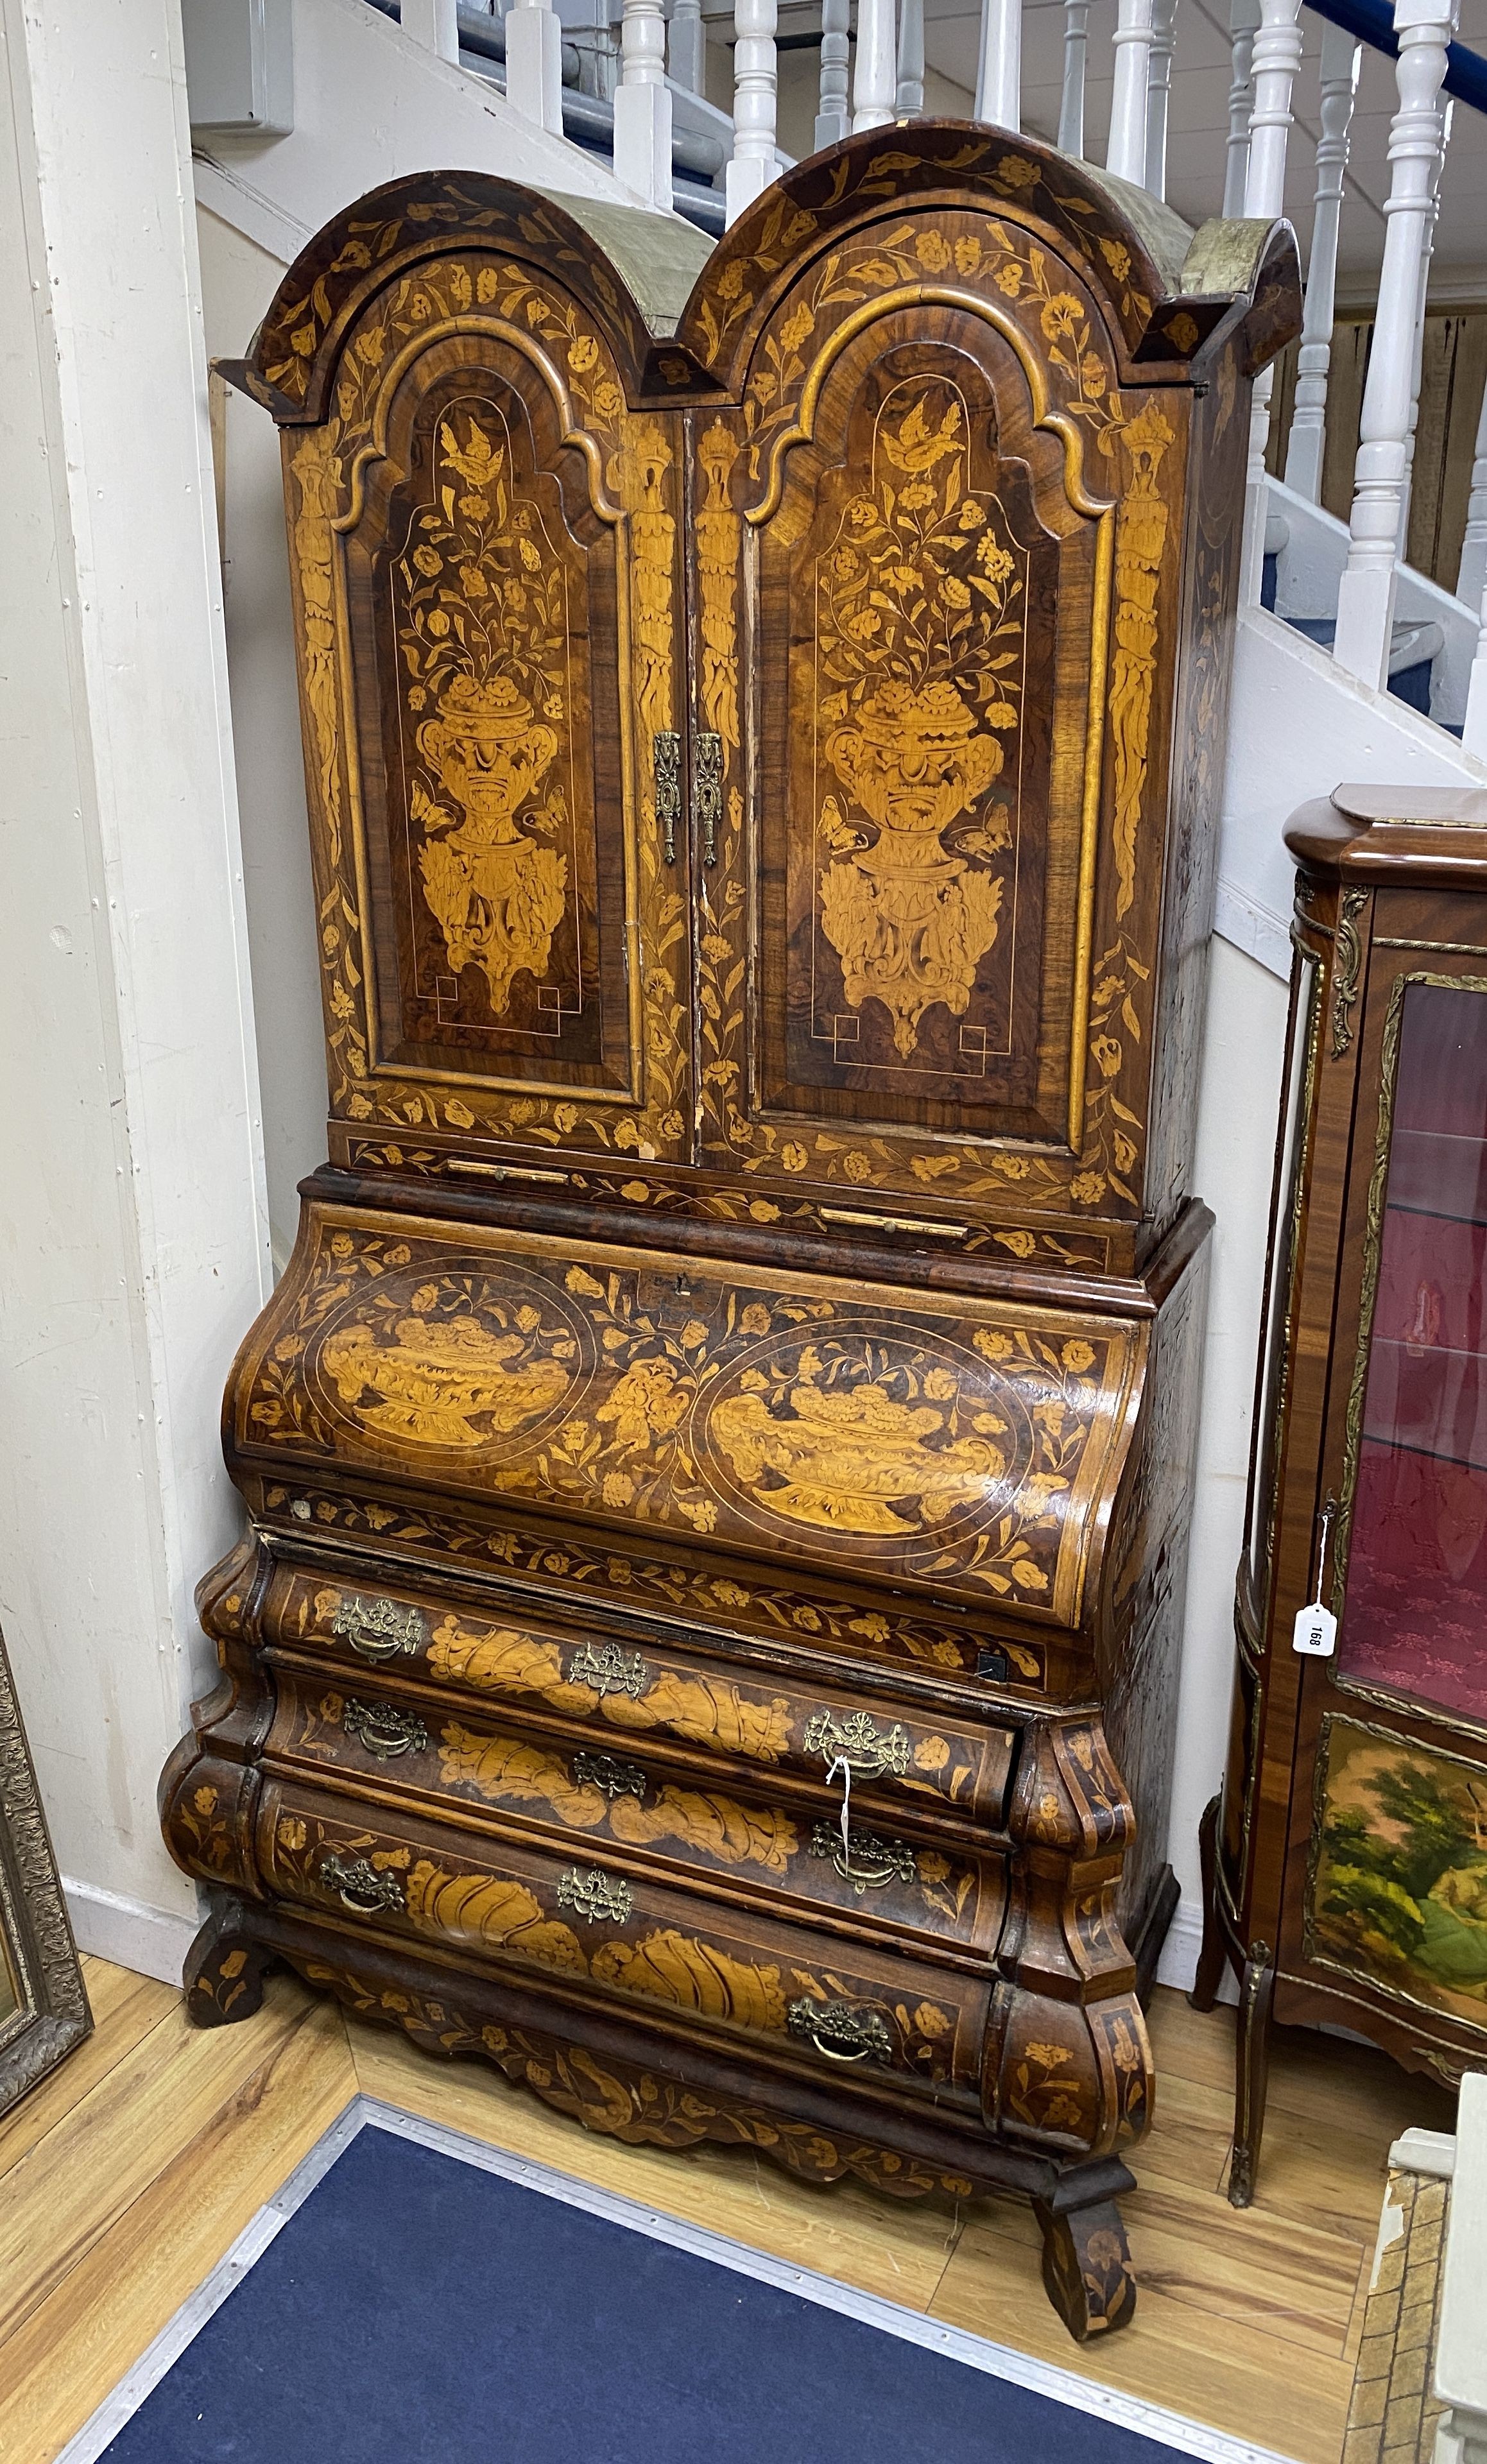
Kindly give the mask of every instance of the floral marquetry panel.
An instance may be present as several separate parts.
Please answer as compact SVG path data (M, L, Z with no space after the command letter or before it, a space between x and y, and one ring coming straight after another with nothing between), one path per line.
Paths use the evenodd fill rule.
M685 1114L685 942L681 898L659 858L654 786L677 721L679 429L667 416L629 417L610 342L561 289L473 251L444 259L369 300L347 336L329 419L285 439L314 792L333 1115L345 1125L408 1139L437 1133L466 1148L492 1136L641 1157L678 1151Z
M751 689L721 722L721 858L704 879L702 1117L708 1152L755 1179L917 1194L994 1216L1058 1214L1080 1222L1141 1212L1150 1109L1154 961L1169 793L1165 739L1184 558L1187 399L1122 387L1118 334L1083 266L1063 263L1009 210L899 220L812 259L782 293L752 351L740 415L706 431L709 535L701 539L703 663L735 635L756 646ZM721 553L730 521L741 572L738 614L725 607Z
M495 1497L597 1524L852 1572L1074 1627L1099 1538L1099 1511L1121 1473L1144 1345L1128 1321L976 1303L913 1304L905 1293L765 1270L684 1272L659 1253L601 1253L542 1237L443 1229L315 1205L311 1230L234 1379L234 1447L240 1458L310 1470L327 1459L455 1496Z

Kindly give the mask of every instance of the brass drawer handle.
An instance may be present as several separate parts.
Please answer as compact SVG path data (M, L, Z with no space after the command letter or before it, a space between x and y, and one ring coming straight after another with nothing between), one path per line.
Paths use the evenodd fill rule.
M584 1871L570 1867L560 1876L556 1888L558 1903L589 1923L606 1922L623 1924L632 1913L633 1896L629 1882L622 1878L609 1875L594 1867Z
M429 1749L430 1740L426 1726L417 1716L387 1702L366 1703L353 1699L345 1701L343 1713L343 1729L358 1741L366 1750L380 1760L391 1760L410 1752L423 1752Z
M695 737L693 763L693 811L701 845L701 861L707 869L717 864L717 837L721 816L723 759L722 738L718 733L700 732Z
M845 1765L854 1777L904 1776L908 1771L909 1742L906 1730L899 1723L881 1730L867 1712L854 1712L840 1720L826 1707L814 1713L806 1727L804 1742L808 1752L819 1754L829 1766Z
M675 864L677 853L677 833L681 812L681 740L678 733L659 730L653 736L654 799L655 823L662 833L664 861L669 865Z
M352 1595L341 1600L332 1624L332 1637L344 1639L354 1651L374 1663L419 1652L428 1642L428 1627L423 1612L415 1606L404 1606L387 1596L368 1599Z
M610 1800L614 1801L626 1794L632 1794L643 1803L649 1785L647 1775L640 1767L606 1753L580 1751L574 1756L571 1768L575 1785L595 1787Z
M917 1859L911 1848L901 1840L886 1839L868 1831L849 1830L850 1849L836 1823L817 1822L809 1844L811 1857L828 1860L841 1878L851 1882L859 1897L868 1889L878 1889L893 1881L912 1884L918 1881Z
M326 1853L319 1862L319 1880L329 1888L336 1891L346 1907L360 1914L373 1914L385 1911L406 1912L406 1896L403 1881L395 1871L375 1868L366 1859L344 1859L333 1853Z
M575 1648L569 1659L566 1674L568 1683L593 1688L601 1697L619 1692L638 1701L655 1682L655 1671L637 1654L626 1653L613 1643L583 1643Z
M894 2047L886 2023L875 2012L859 2012L844 2001L821 2003L805 1996L788 2006L787 2020L788 2032L807 2040L826 2058L848 2063L870 2059L892 2061Z

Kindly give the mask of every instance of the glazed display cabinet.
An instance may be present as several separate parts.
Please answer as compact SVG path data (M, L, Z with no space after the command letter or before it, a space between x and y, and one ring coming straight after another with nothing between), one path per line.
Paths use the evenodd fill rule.
M1209 1217L1188 1181L1252 377L1298 324L1296 246L1284 225L1185 226L1152 200L1001 131L923 121L852 141L784 175L712 251L684 223L453 173L396 183L342 214L287 275L238 381L281 428L330 1080L329 1163L308 1181L295 1256L231 1375L225 1446L251 1529L200 1595L225 1675L163 1783L170 1847L219 1896L189 1968L190 2009L209 2023L251 2010L274 1961L439 2054L477 2056L591 2128L667 2147L710 2139L899 2195L1013 2189L1036 2207L1050 2293L1076 2336L1121 2325L1135 2295L1117 2200L1151 2107L1142 2001L1176 1892L1165 1857Z
M1487 2064L1487 796L1342 790L1295 816L1286 838L1299 868L1284 1121L1279 1148L1244 1554L1236 1591L1237 1673L1229 1774L1203 1830L1209 1925L1195 1999L1210 2008L1226 1955L1241 1980L1232 2199L1251 2201L1262 2129L1269 2023L1333 2022L1375 2038L1404 2063L1451 2082Z

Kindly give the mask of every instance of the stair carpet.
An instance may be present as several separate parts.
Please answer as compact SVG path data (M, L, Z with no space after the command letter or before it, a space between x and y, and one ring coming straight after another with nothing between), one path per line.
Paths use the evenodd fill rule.
M1392 626L1387 688L1390 694L1426 716L1431 716L1433 660L1441 646L1440 627L1428 622L1396 621ZM1283 612L1280 620L1305 638L1325 649L1332 649L1336 632L1336 616L1299 616ZM1270 612L1276 612L1278 556L1272 551L1264 555L1261 604ZM1462 721L1435 720L1446 732L1460 739L1463 730Z

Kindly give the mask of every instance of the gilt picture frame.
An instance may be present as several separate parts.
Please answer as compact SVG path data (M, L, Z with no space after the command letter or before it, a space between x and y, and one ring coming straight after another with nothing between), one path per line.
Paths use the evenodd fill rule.
M92 2016L15 1695L3 1638L0 1634L0 2118L32 2088L38 2084L93 2028Z

